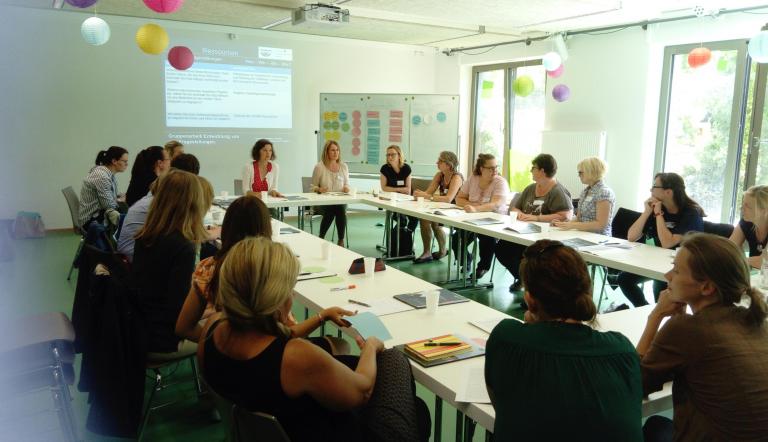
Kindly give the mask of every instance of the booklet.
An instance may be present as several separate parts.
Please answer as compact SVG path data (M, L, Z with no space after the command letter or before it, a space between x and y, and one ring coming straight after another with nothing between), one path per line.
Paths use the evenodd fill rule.
M394 298L411 306L417 309L426 308L426 299L424 295L424 291L420 292L416 292L394 295ZM441 288L440 291L440 295L439 306L454 304L459 303L469 302L469 299L462 296L447 289Z
M598 245L597 243L586 240L579 238L572 238L561 240L561 242L567 246L577 250L581 250L582 248L587 247Z
M504 222L503 220L495 219L497 218L485 217L487 218L474 219L465 221L466 223L479 226L499 224L503 224Z
M537 233L541 233L541 227L535 224L531 223L516 223L511 226L504 227L505 229L516 233L523 234Z
M462 209L439 209L431 212L433 214L443 216L453 217L462 215L467 213Z
M282 197L286 200L291 201L297 201L308 200L308 198L298 195L285 195Z
M468 340L459 335L454 334L450 334L399 345L394 347L416 362L425 367L430 367L484 355L485 349L473 344ZM417 349L429 349L433 351L432 357L422 357L421 352ZM442 341L452 343L457 341L458 345L434 345ZM426 345L431 342L433 345Z

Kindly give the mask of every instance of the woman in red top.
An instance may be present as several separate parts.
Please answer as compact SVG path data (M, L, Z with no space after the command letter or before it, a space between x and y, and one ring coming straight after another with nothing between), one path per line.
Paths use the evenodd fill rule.
M251 154L253 161L248 164L243 168L242 177L242 186L243 194L250 192L256 192L258 196L262 192L268 192L269 196L278 197L284 196L277 189L279 170L278 164L274 161L276 158L271 141L264 139L259 139L253 147Z

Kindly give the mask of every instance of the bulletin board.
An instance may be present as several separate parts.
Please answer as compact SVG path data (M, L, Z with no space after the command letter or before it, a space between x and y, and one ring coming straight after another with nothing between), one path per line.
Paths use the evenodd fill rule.
M432 176L436 170L436 161L440 152L446 150L458 154L459 145L458 124L459 100L458 95L400 94L320 94L320 114L318 136L318 159L326 140L336 140L340 146L342 160L347 163L351 173L367 173L378 174L382 164L386 163L386 148L393 144L400 146L408 163L416 176Z

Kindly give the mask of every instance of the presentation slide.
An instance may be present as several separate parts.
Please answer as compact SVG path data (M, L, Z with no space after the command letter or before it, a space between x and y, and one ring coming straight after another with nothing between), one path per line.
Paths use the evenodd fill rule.
M202 47L197 50L192 47L196 62L186 71L175 70L166 60L165 65L165 97L166 127L171 128L221 128L244 129L290 129L292 125L292 49L265 47L256 47L252 49L227 49ZM254 52L250 54L246 50Z

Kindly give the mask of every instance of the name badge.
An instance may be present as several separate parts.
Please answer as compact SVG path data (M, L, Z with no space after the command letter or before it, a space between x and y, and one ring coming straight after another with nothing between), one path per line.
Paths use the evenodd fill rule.
M542 200L534 200L532 204L534 206L540 206L542 205L544 201Z
M592 196L588 196L590 197L585 197L584 202L591 202L593 198Z
M676 227L676 223L674 222L666 221L668 222L665 222L666 227L670 230L674 229Z
M403 186L405 185L405 181L403 180L397 180L397 185L399 186Z

